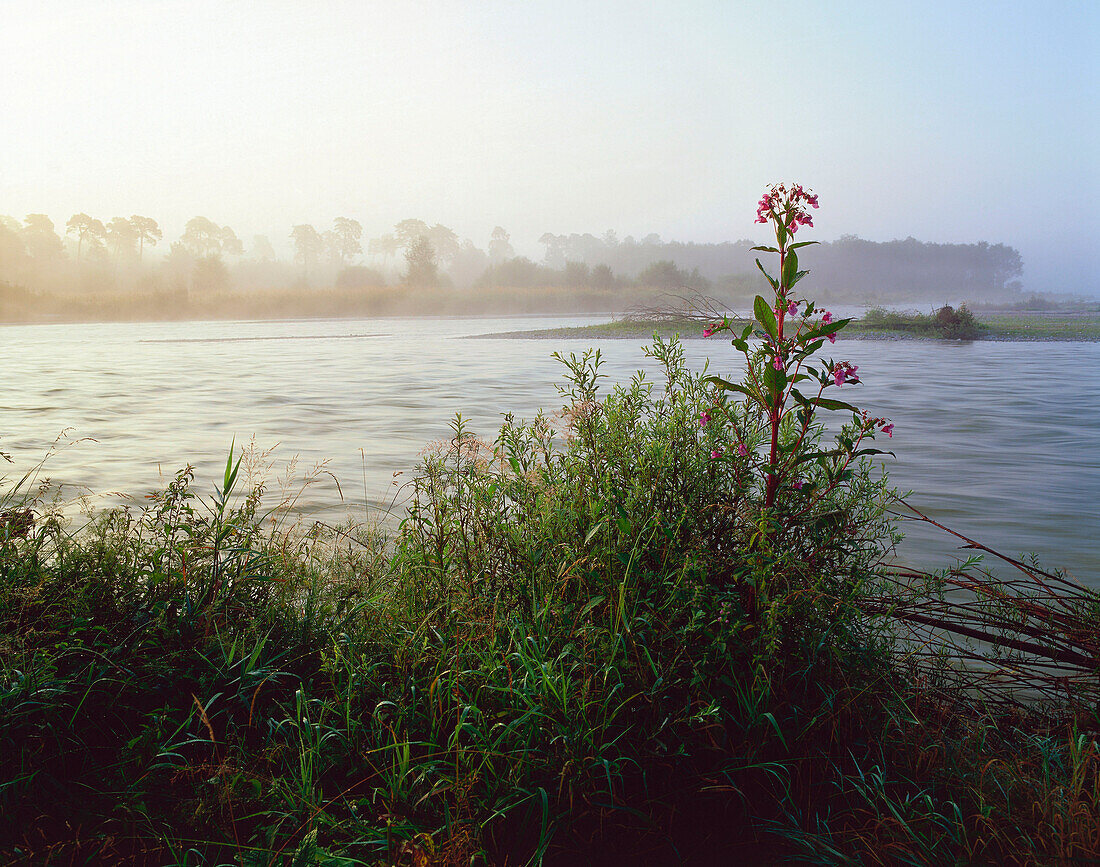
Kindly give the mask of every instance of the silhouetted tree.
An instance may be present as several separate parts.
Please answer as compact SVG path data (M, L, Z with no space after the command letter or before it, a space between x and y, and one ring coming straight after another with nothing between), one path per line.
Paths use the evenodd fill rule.
M21 235L21 228L19 222L10 217L0 216L0 277L11 279L25 267L28 258Z
M592 269L591 276L591 283L594 288L605 290L613 289L616 285L616 281L611 268L605 264L599 264Z
M217 233L217 239L219 243L219 252L227 255L242 256L244 251L243 245L232 229L228 226L222 226Z
M138 215L132 215L130 219L131 224L137 233L139 248L139 261L143 259L143 251L146 243L154 247L158 241L162 239L162 233L155 219Z
M377 238L371 239L368 245L368 251L373 256L382 256L382 267L386 268L388 260L395 256L400 247L400 243L394 234L387 234Z
M448 272L457 285L465 287L474 285L485 272L488 265L488 258L485 252L479 248L469 239L465 239L449 265Z
M196 263L196 257L183 242L172 242L168 253L164 260L163 268L169 287L178 292L185 292L189 289Z
M268 238L262 235L258 235L253 238L252 257L260 261L265 262L275 261L276 257L275 252Z
M84 213L80 213L72 216L66 225L66 234L76 234L78 243L77 256L77 262L82 258L82 249L85 242L93 243L97 241L102 243L106 236L106 230L102 222Z
M321 236L311 224L301 224L293 227L290 236L295 244L295 259L307 272L315 267L324 251L324 243Z
M572 288L582 288L588 286L590 279L590 273L589 268L585 263L579 262L567 262L563 272L563 279L566 286Z
M106 229L107 242L117 260L124 253L131 254L136 251L138 240L138 231L127 218L115 217L107 224Z
M665 289L672 289L683 285L682 274L673 261L667 260L662 260L655 262L638 274L637 280L641 285Z
M362 227L358 221L344 217L336 217L332 232L332 246L335 256L339 263L344 264L350 261L353 257L362 253L362 249L360 240L362 236Z
M198 216L188 221L180 241L196 258L217 253L221 251L221 228L206 217Z
M400 248L407 251L418 239L429 236L430 230L427 224L418 219L410 218L401 221L395 225L394 234Z
M501 226L495 226L492 232L488 248L489 261L493 265L498 265L514 256L514 250L510 242L510 236Z
M55 230L53 222L45 214L28 214L24 221L25 226L22 232L22 236L27 252L38 263L55 263L64 257L63 245Z
M460 250L460 243L457 235L449 228L437 223L428 232L427 236L432 245L438 261L445 266L452 262Z
M564 236L560 236L547 232L542 235L539 239L539 243L546 246L546 250L544 258L545 264L553 268L563 268L567 260L563 250L565 238Z
M435 253L431 243L426 236L421 236L413 241L406 250L406 259L408 267L405 280L410 287L424 288L432 287L438 284L438 267L436 262Z

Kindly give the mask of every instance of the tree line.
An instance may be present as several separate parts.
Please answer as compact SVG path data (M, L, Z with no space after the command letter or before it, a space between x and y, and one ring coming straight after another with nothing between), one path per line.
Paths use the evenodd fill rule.
M187 222L180 237L163 250L163 233L155 218L138 215L103 220L78 212L60 230L45 214L29 214L22 221L0 215L0 281L38 291L106 291L129 290L191 292L284 288L452 287L615 289L638 286L708 292L737 298L759 291L762 280L754 273L752 240L708 244L662 240L658 235L619 238L612 230L601 235L544 233L539 240L545 251L541 262L515 253L508 231L497 225L483 248L445 226L411 218L396 223L392 231L366 240L359 221L337 216L328 228L294 224L286 237L294 256L281 260L268 236L255 235L248 249L232 228L198 215ZM818 285L834 297L876 301L958 297L978 301L1003 299L1019 294L1023 264L1019 252L1003 244L932 244L912 239L877 242L846 236L820 245L805 257ZM147 254L159 245L164 253L157 258Z

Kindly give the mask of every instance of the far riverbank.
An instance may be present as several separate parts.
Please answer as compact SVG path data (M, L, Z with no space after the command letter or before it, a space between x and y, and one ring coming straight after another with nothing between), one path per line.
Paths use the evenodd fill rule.
M975 315L978 328L964 339L975 340L1079 341L1092 342L1100 341L1100 312L1049 313L1033 312L1005 312ZM580 326L491 333L473 336L481 338L545 339L616 339L649 340L655 332L666 338L676 335L683 339L702 339L704 323L702 319L680 318L622 318L610 322ZM938 336L905 326L906 318L899 318L899 327L886 327L856 319L844 330L844 338L927 340L958 339ZM747 325L748 320L734 320Z

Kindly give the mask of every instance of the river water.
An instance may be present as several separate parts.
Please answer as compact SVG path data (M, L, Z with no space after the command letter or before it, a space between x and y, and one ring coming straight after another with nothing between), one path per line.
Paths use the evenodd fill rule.
M505 412L529 418L540 408L557 409L561 366L549 353L601 348L610 382L625 381L640 367L658 373L634 340L464 339L477 334L592 323L607 317L507 317L38 325L0 327L0 448L16 460L5 472L11 482L40 458L63 429L80 441L53 454L44 470L70 500L82 493L97 505L119 501L119 494L139 496L164 484L178 468L195 465L204 491L221 472L231 441L272 448L278 476L295 457L300 474L322 460L342 486L323 481L303 491L296 505L306 516L374 515L401 496L397 483L406 479L425 443L448 436L448 420L460 410L474 431L491 437ZM913 490L912 503L942 522L1008 555L1034 551L1046 567L1065 568L1088 584L1100 587L1100 343L977 342L973 343L840 339L828 354L858 364L865 381L853 395L859 405L896 423L887 470L898 489ZM901 557L926 566L946 565L967 553L934 528L907 525ZM726 341L689 340L685 354L694 366L711 357L713 372L738 374L737 359Z

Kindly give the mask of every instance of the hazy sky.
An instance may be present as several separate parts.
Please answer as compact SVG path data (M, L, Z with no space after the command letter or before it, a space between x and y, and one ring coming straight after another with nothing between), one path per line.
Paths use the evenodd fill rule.
M196 213L233 227L247 244L258 233L284 246L292 223L330 224L334 216L356 217L373 237L407 216L446 224L484 247L494 224L508 229L518 250L539 257L542 232L659 233L664 239L711 241L755 237L754 202L770 181L791 179L812 187L822 196L816 238L852 233L875 240L1004 241L1022 250L1028 288L1100 292L1097 269L1087 255L1100 231L1100 51L1100 2L777 2L572 2L76 2L0 2L0 214L48 213L60 225L78 210L105 219L137 213L158 218L170 241Z

